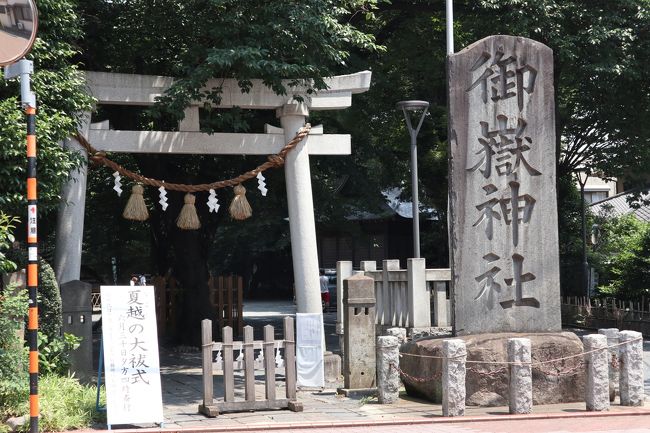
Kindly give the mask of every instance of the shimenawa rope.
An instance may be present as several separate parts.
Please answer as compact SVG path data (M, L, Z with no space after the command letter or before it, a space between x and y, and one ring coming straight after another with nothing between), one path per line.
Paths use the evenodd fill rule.
M105 152L96 150L82 135L77 134L75 138L87 151L91 160L108 167L124 176L128 177L142 184L158 188L162 186L167 190L171 190L192 193L235 186L254 177L259 173L271 168L276 168L284 165L287 153L291 150L309 134L311 128L311 124L305 124L297 133L277 154L268 155L268 161L251 170L233 178L205 184L191 185L170 183L151 178L146 177L125 168L111 160L107 157Z

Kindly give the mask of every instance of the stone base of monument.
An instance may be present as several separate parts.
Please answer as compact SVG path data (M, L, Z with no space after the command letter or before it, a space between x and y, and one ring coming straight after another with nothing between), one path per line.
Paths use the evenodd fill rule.
M356 389L338 388L337 391L338 394L341 394L349 398L355 398L372 397L377 396L378 392L377 388L375 387L373 388L360 388Z
M464 340L467 346L466 404L474 406L502 406L508 404L509 386L509 366L499 363L507 360L507 339L512 338L530 338L532 348L532 362L546 361L583 353L583 344L575 334L570 332L559 333L511 333L483 334L454 337ZM407 394L423 398L439 404L442 400L442 389L440 377L442 370L442 360L434 357L442 357L442 338L425 338L402 345L400 350L403 354L400 360L400 368L405 374L402 378ZM533 367L533 403L537 405L584 401L585 397L585 369L582 365L583 357L579 356L556 362ZM486 363L475 363L470 361L481 361ZM410 356L406 354L421 355L423 356Z

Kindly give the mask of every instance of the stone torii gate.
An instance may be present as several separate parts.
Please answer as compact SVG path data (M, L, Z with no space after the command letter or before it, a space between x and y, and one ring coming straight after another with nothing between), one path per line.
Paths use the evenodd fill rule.
M277 95L259 80L254 80L250 92L242 93L235 79L213 79L206 84L207 89L222 85L223 90L220 108L275 109L282 128L267 126L265 133L201 133L199 126L199 107L203 105L203 101L195 101L185 111L185 119L179 123L179 132L110 130L105 123L93 124L90 113L85 113L80 133L98 150L110 152L144 153L238 155L266 155L276 153L304 126L310 110L333 110L351 107L352 95L368 91L371 79L370 70L326 79L328 89L308 96L305 88L286 86L290 95ZM321 313L321 307L316 236L309 159L309 155L349 155L351 151L351 135L323 134L322 128L312 128L309 136L295 147L286 157L285 170L297 310L301 313ZM55 261L55 271L60 284L79 279L80 275L87 171L84 167L73 173L70 180L62 189L62 203L59 209ZM98 105L120 105L151 106L174 81L169 77L93 72L84 72L89 93L96 98ZM84 150L73 138L64 144L86 155ZM303 96L303 102L294 101L293 95Z

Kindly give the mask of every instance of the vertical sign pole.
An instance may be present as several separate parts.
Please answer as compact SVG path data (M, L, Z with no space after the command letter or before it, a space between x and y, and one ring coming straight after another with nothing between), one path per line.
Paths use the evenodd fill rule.
M39 367L37 338L38 332L38 306L37 302L38 288L38 277L37 210L36 141L35 127L36 103L35 95L31 90L31 75L34 69L33 62L23 58L33 46L36 36L38 24L38 12L36 7L35 0L23 0L20 7L23 18L27 18L31 25L24 27L19 27L20 31L18 36L7 34L10 38L5 37L6 30L0 24L0 36L3 36L3 49L0 58L0 66L4 66L4 79L20 78L21 104L25 112L27 127L26 147L28 163L27 170L27 200L28 204L27 227L28 260L27 273L27 283L29 295L28 324L29 367L30 413L30 433L38 433L39 415L38 374Z
M27 242L28 252L27 283L29 295L28 326L29 361L30 415L30 433L38 433L39 413L38 378L39 367L38 362L38 347L37 343L38 325L38 306L37 302L38 288L38 269L37 208L37 173L35 120L36 116L36 100L35 95L31 90L31 75L34 71L33 62L23 59L10 65L5 68L5 79L20 77L21 100L25 113L27 125L26 149L27 153Z
M27 157L28 161L27 176L28 226L28 235L27 239L28 249L28 264L27 275L29 295L28 335L29 345L29 370L30 392L30 433L38 433L39 409L38 380L38 370L39 372L37 339L38 329L38 306L37 302L38 286L38 277L37 208L37 172L35 123L36 111L35 107L27 105L25 110L27 123Z

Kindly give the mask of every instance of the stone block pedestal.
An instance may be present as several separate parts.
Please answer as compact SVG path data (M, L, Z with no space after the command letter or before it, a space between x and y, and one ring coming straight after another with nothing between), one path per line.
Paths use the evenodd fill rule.
M340 382L342 376L341 369L341 356L330 352L324 352L324 377L326 383L336 383Z
M532 362L549 360L583 353L583 343L574 333L568 332L559 333L503 333L472 335L457 337L466 342L467 354L467 361L507 361L507 341L511 338L528 338L531 342ZM532 368L533 401L534 405L584 401L585 389L585 381L584 368L577 368L582 361L582 357L575 357L556 364L546 364L542 368L536 367ZM496 364L473 364L467 369L466 386L466 404L474 406L503 406L509 404L509 369L503 369L504 365ZM428 338L405 344L401 348L400 369L415 378L430 378L441 374L443 368L441 359L407 356L408 353L419 355L442 356L442 338ZM421 397L436 403L442 403L442 388L440 380L426 381L421 384L401 377L408 395Z

